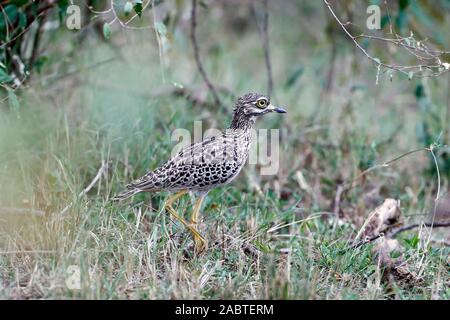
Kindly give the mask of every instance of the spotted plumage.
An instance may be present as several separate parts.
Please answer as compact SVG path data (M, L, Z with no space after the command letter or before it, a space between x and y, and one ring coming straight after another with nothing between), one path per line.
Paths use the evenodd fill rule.
M284 109L271 105L269 98L257 93L249 93L239 98L233 110L233 116L229 128L217 135L183 148L178 154L156 169L127 185L127 190L117 195L115 200L123 200L141 192L176 191L183 193L187 191L196 191L202 199L207 192L213 188L230 183L239 173L247 160L252 140L252 128L257 117L271 112L286 113ZM181 219L171 207L170 211L177 219ZM199 205L195 207L194 212L196 216L201 204L201 200ZM194 229L190 231L196 236L197 231ZM180 220L185 226L190 225Z

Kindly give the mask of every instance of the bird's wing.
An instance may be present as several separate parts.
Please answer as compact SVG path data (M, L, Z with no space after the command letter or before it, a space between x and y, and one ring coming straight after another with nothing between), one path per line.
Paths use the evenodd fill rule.
M225 160L224 157L233 157L235 152L237 152L232 136L225 132L220 135L214 136L193 144L184 148L167 163L173 162L175 164L185 165L194 164L198 165L207 164L213 162L220 162Z
M204 140L190 145L181 149L180 152L164 164L153 171L149 172L128 185L127 188L132 189L150 190L157 189L165 189L180 183L180 180L189 180L184 183L190 183L191 178L189 173L202 167L206 166L210 166L215 163L220 163L236 161L237 155L236 141L233 141L234 137L228 133L224 132L222 134L208 138Z

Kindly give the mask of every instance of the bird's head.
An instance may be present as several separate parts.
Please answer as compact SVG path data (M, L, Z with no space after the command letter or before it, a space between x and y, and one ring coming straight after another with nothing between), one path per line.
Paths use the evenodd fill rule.
M254 123L255 118L271 112L282 113L287 113L283 108L272 105L269 98L267 96L257 93L249 93L245 95L240 97L235 105L233 112L233 118L231 126L234 127L240 127L244 126L249 123L250 125Z

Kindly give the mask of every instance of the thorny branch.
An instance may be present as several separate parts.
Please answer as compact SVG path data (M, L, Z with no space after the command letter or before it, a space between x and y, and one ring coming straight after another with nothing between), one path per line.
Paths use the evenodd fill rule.
M122 21L117 14L115 7L114 8L115 4L113 0L110 0L110 5L109 9L102 11L96 11L92 9L92 8L88 6L88 8L92 13L97 14L103 15L104 14L112 13L113 17L113 20L107 23L110 25L115 24L113 23L117 21L120 24L122 28L127 29L135 30L150 29L154 28L153 26L149 26L139 27L130 26L129 24L139 16L137 13L133 14L127 21ZM150 4L152 8L155 5L152 0L148 0L142 7L142 11L144 11Z
M440 58L442 54L450 54L449 51L434 50L427 47L424 41L418 41L414 38L412 32L410 37L401 37L393 31L392 25L390 24L391 32L395 34L396 38L386 38L382 37L365 35L363 34L355 36L348 30L346 26L352 23L350 22L343 23L335 13L328 0L323 0L324 3L334 19L340 26L348 37L352 40L357 48L370 60L376 64L377 68L377 84L382 67L386 69L397 71L408 76L410 78L414 76L421 77L429 77L438 76L449 71L450 69L450 63L442 62ZM357 40L362 38L376 40L392 44L405 49L418 60L419 64L407 65L400 65L381 62L378 58L374 57L367 52Z

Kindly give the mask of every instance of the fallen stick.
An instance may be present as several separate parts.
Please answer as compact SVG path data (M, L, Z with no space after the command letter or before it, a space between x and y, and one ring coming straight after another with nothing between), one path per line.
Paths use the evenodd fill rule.
M384 233L380 233L370 238L368 238L358 242L355 244L349 247L348 249L344 250L345 251L352 249L355 249L365 244L370 243L384 236Z
M399 233L413 229L421 226L422 225L429 227L435 228L444 227L450 227L450 222L440 223L434 222L436 223L418 223L396 228L390 231L385 234L384 233L380 233L370 238L366 239L363 240L341 251L341 253L344 253L349 250L358 248L365 244L370 243L380 238L385 236L388 238L393 238L399 234Z
M80 198L87 194L94 186L98 181L106 170L107 170L108 164L107 162L102 161L102 164L96 175L91 182L85 189L80 192L77 198ZM62 215L66 214L69 209L73 206L73 202L72 202L68 205L60 212Z
M426 226L427 227L437 228L442 227L450 227L450 222L440 223L437 222L433 223L418 223L405 226L394 229L387 233L387 236L391 238L395 237L397 235L402 232L416 228L421 226L422 225Z

